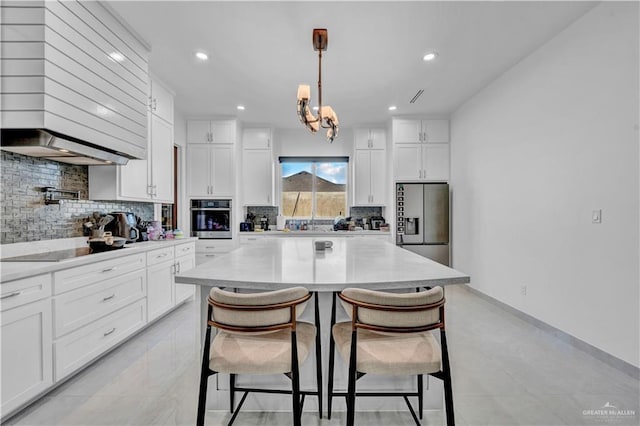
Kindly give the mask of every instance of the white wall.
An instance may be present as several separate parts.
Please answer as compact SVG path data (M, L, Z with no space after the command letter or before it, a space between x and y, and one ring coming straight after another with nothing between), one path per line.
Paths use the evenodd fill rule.
M533 316L635 366L639 366L639 150L638 146L639 86L638 3L605 2L597 6L551 41L522 61L471 99L452 115L453 262L455 268L470 274L474 288ZM591 224L593 209L602 209L602 224ZM527 285L527 296L521 295L521 285Z
M331 144L326 139L326 131L321 130L317 133L313 134L300 124L300 129L276 129L274 132L274 142L273 151L276 162L279 156L351 156L353 152L353 133L351 129L340 129L339 134Z

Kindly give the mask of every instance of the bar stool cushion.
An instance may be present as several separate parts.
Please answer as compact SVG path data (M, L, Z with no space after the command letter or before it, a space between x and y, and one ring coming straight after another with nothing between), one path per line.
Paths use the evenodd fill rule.
M440 371L441 367L441 350L438 343L430 331L417 333L385 333L372 331L364 329L358 329L357 343L358 347L357 358L357 372L385 375L410 375L427 374ZM334 325L333 334L338 350L345 363L349 363L351 339L351 322L342 322Z
M219 330L211 346L209 368L214 371L235 374L277 374L291 372L291 333L289 329L285 329L272 332L254 333L231 333ZM296 332L299 362L300 365L305 361L311 351L314 342L316 330L314 325L304 322L297 322L297 328Z

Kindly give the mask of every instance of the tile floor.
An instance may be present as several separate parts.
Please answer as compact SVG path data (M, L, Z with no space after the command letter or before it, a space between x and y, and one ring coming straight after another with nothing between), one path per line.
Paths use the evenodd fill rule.
M541 425L638 425L640 421L639 381L559 340L460 287L447 287L447 326L452 368L456 420L458 425ZM200 353L197 333L198 307L191 301L180 308L71 379L5 423L9 425L193 425L195 421ZM414 424L408 412L358 412L356 419L360 425L402 426ZM290 425L290 414L282 412L243 412L235 423L239 425ZM331 421L310 412L304 414L303 425L344 425L344 413L335 413ZM622 410L634 410L633 416L595 416L586 411L599 409L608 403ZM206 425L223 425L229 418L228 412L207 412ZM423 425L441 425L443 421L441 411L427 411Z

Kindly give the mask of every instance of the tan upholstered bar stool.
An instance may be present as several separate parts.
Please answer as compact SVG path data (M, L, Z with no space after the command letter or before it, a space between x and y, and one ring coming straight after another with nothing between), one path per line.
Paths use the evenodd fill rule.
M421 424L408 398L414 396L418 397L420 418L422 418L422 374L429 374L444 381L445 402L447 425L455 425L454 416L451 380L444 322L444 294L441 286L414 293L393 293L354 288L346 289L338 295L351 320L335 324L335 294L332 309L332 334L330 348L328 402L329 406L328 417L331 417L332 397L345 395L347 402L347 426L355 425L355 396L403 396L417 425ZM356 392L356 381L366 374L398 376L417 376L418 388L417 392ZM347 392L333 392L334 346L349 367ZM440 329L440 345L431 332Z
M300 391L299 365L303 363L311 352L316 334L317 327L312 324L298 320L312 294L302 286L287 289L257 293L236 293L214 288L210 292L206 333L204 345L197 418L197 425L204 425L208 377L220 373L228 373L230 377L230 410L233 414L228 425L233 423L249 392L292 394L293 424L300 425L305 395L315 395L319 397L319 411L321 416L321 366L319 357L320 347L316 348L316 361L317 387L316 391ZM287 375L291 380L293 387L289 390L280 390L239 387L235 385L236 374L256 375L261 374L281 374ZM236 391L244 393L238 405L234 410L234 396ZM211 333L212 327L219 329L212 342ZM316 322L318 322L317 301L316 297Z

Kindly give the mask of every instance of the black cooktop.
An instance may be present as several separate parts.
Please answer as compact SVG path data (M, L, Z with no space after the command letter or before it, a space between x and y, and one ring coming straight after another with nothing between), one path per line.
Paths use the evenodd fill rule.
M56 262L82 256L88 255L93 253L90 247L82 247L80 248L70 249L48 252L38 253L13 257L0 259L3 262Z

